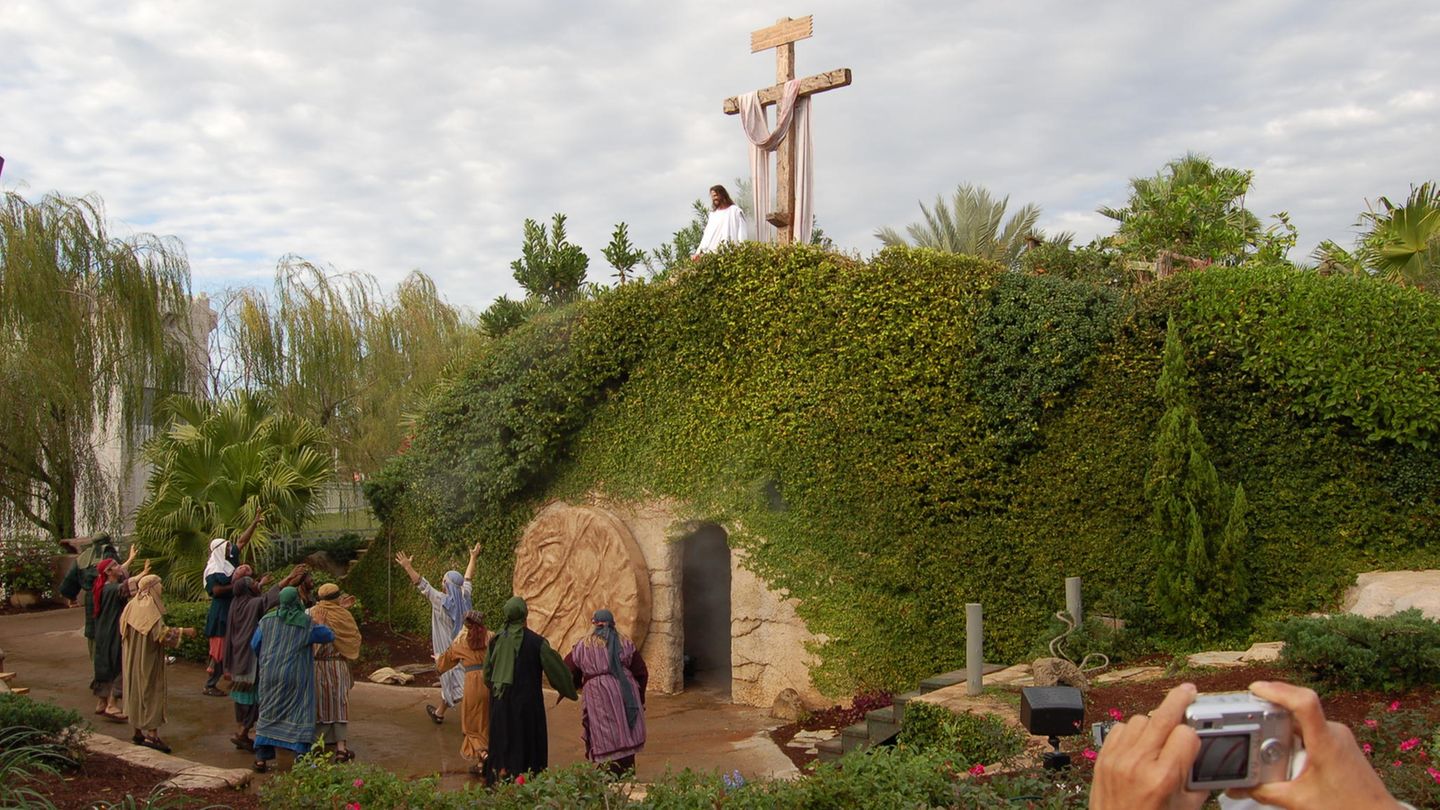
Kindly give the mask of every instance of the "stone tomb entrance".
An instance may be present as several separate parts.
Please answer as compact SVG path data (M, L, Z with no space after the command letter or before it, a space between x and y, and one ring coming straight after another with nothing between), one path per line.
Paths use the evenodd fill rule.
M712 690L728 699L731 691L731 557L727 534L721 525L707 522L680 540L681 571L682 575L680 594L683 616L683 684L685 688L697 687Z
M814 659L805 646L815 640L795 613L795 600L773 591L744 566L744 552L729 547L727 529L714 522L687 523L677 520L675 505L668 502L612 503L595 496L584 506L552 501L540 510L525 530L517 548L513 588L529 605L529 627L547 638L562 655L590 631L593 611L607 607L615 613L618 629L637 643L650 671L649 689L666 695L696 687L743 705L770 707L781 690L794 689L809 707L829 705L810 684L809 669Z

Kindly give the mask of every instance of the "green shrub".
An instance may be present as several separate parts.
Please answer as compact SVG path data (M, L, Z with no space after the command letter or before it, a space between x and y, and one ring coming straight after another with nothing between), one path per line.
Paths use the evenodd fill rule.
M50 539L37 535L19 534L0 540L0 587L7 596L20 591L33 592L44 598L51 596L54 583L54 559L56 555L56 546Z
M208 639L205 635L204 630L211 601L207 599L203 601L183 602L166 602L165 624L175 628L194 628L196 632L195 636L183 639L173 654L180 659L204 664L208 659Z
M0 751L27 748L31 748L37 759L58 764L77 764L84 759L85 751L84 742L92 730L76 711L63 708L49 702L40 702L23 695L5 693L0 695L0 735Z
M1377 690L1384 691L1402 690L1440 681L1440 623L1423 616L1419 609L1410 609L1388 617L1372 619L1347 614L1320 618L1295 618L1279 624L1280 637L1285 643L1281 658L1283 664L1296 670L1321 688L1351 691Z
M1021 730L993 714L978 712L957 713L938 705L921 701L912 701L905 704L904 722L898 741L901 746L920 752L943 754L963 770L977 764L988 766L1008 762L1024 751L1025 735Z
M1357 741L1393 797L1414 807L1440 807L1440 773L1437 769L1437 760L1440 756L1440 730L1427 712L1393 701L1374 707L1363 723L1354 729Z

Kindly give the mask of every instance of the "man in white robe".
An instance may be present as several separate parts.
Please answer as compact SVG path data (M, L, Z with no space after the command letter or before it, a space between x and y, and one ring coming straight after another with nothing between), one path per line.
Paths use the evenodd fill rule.
M749 237L744 215L740 207L734 204L724 186L716 185L710 189L712 212L708 218L701 241L692 259L698 259L701 254L716 251L723 243L735 241L744 241Z

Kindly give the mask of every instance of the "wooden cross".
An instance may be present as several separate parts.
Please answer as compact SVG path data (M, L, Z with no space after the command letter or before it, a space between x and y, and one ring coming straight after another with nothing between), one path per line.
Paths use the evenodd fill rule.
M782 18L774 25L751 33L752 54L772 48L776 49L776 85L758 91L762 108L778 103L783 96L786 83L796 78L794 42L813 36L813 17L809 15L798 19ZM776 227L780 244L790 244L794 239L795 181L795 122L792 118L786 138L777 150L776 165L777 208L766 220ZM801 97L851 85L852 76L850 68L841 68L801 79L798 92ZM722 103L725 115L739 114L739 97L729 97Z

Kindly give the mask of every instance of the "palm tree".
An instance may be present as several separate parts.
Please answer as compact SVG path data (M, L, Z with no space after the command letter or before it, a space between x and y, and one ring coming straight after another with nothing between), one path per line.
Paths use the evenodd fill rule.
M1322 271L1370 272L1400 284L1424 288L1440 288L1440 186L1431 181L1413 187L1404 205L1396 205L1387 197L1380 197L1377 204L1362 214L1355 226L1366 229L1352 253L1330 240L1323 241L1313 254Z
M144 419L148 390L190 390L192 369L186 363L189 270L183 247L176 241L143 234L122 240L109 235L101 200L48 195L35 204L10 191L0 201L0 534L28 522L56 540L76 535L78 523L100 524L110 517L106 475L97 457L97 444L108 430L127 442Z
M1123 252L1152 259L1161 251L1226 264L1234 264L1244 260L1247 250L1259 245L1262 236L1259 219L1243 205L1253 176L1249 171L1217 166L1209 157L1195 153L1188 153L1183 157L1170 161L1153 177L1132 178L1130 198L1123 208L1100 207L1099 213L1120 223L1114 240Z
M183 596L197 595L203 587L202 574L211 538L236 536L263 506L265 518L247 550L264 549L270 531L298 531L317 511L321 487L332 479L335 471L330 447L323 429L298 417L277 413L269 396L240 392L218 403L182 396L170 397L159 408L166 427L142 447L146 460L153 465L146 496L136 515L136 529L143 554L165 560L166 588Z
M938 194L932 210L920 202L923 220L906 226L911 242L891 227L879 228L875 234L887 247L909 245L988 258L1008 267L1015 267L1028 239L1035 237L1035 225L1041 213L1039 206L1027 203L1006 220L1009 197L997 200L983 187L962 183L957 188L950 206Z

